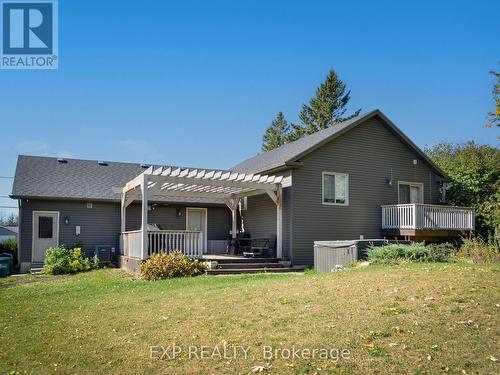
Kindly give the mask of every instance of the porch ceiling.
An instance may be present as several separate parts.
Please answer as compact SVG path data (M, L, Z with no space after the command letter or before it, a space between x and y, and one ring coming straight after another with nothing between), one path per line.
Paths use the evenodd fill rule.
M155 169L151 167L127 183L122 190L123 195L131 199L139 197L142 192L142 186L147 186L148 198L165 196L188 197L200 197L230 199L240 198L246 196L274 192L280 188L283 177L254 174L249 174L220 170L212 170L172 167L160 167Z

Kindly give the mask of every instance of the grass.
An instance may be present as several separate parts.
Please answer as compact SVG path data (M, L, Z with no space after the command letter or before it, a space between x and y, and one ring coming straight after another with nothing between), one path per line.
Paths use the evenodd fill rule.
M26 278L8 278L0 281L0 373L107 373L232 374L251 373L255 366L262 366L265 372L277 374L336 373L350 374L367 373L474 373L483 374L498 373L498 338L500 334L500 266L496 264L424 264L395 266L376 266L328 274L201 277L153 282L136 280L119 270L101 270L69 276L30 276ZM282 358L264 359L262 350L265 345L275 348L335 348L349 350L348 359L326 360L318 357L306 359ZM249 347L247 359L239 351L236 359L222 358L197 359L188 357L188 346L222 347L238 346ZM174 359L150 359L150 346L168 346L174 343L183 351Z

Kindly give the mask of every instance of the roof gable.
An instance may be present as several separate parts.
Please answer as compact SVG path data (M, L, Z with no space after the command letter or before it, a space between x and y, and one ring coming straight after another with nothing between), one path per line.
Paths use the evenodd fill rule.
M436 172L446 178L446 174L430 160L430 158L417 146L379 110L377 109L362 115L337 124L333 126L280 147L271 151L260 154L252 158L246 160L232 168L234 170L249 173L258 173L267 172L284 167L297 165L300 159L322 146L368 120L373 117L378 116L382 122L387 126L405 143L417 154Z

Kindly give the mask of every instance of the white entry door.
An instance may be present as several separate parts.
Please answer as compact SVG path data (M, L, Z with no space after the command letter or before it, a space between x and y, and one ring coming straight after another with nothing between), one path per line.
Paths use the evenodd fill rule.
M36 263L40 263L44 262L46 250L51 247L56 247L59 243L59 212L49 212L33 211L33 239L32 262Z
M207 208L187 208L186 221L186 230L202 231L202 248L204 254L207 250Z

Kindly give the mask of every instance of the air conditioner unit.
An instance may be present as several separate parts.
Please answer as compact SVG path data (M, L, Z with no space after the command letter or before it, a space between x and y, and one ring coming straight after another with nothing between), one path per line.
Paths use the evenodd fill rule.
M110 263L115 254L115 247L107 245L96 245L95 247L95 251L94 255L103 263Z

